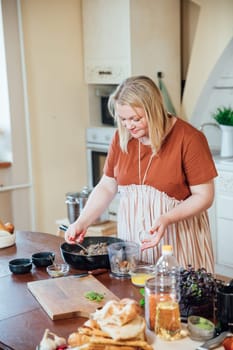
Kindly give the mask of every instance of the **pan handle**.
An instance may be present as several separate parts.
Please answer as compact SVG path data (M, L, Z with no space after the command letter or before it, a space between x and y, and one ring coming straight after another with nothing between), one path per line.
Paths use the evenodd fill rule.
M66 230L67 232L68 226L63 224L59 226L59 229L65 232Z

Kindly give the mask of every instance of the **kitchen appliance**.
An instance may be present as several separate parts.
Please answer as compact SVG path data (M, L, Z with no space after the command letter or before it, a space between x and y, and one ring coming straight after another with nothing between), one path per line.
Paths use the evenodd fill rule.
M66 199L65 203L67 204L67 210L69 222L72 223L79 217L81 211L84 207L86 203L88 198L91 191L87 188L89 187L84 187L81 192L68 192L66 195Z
M81 255L79 254L82 249L78 245L74 244L69 244L65 242L60 246L61 254L63 260L74 268L81 270L90 270L102 268L110 268L109 258L108 253L100 255ZM90 246L92 244L94 245L100 243L107 243L107 245L117 242L122 242L122 240L114 237L109 237L102 236L98 237L85 237L82 243L83 246L86 247Z
M107 96L102 96L101 99L101 121L103 125L109 125L113 126L115 125L115 121L113 117L111 115L108 109L108 101L109 97Z
M126 278L131 278L130 271L135 268L138 263L139 259L140 252L140 248L139 244L135 242L130 242L122 241L120 242L113 243L109 245L108 246L108 252L111 270L111 274L113 277Z
M230 284L222 287L218 289L217 294L217 318L221 333L223 331L229 331L233 332L233 280L231 280Z
M117 129L113 127L91 127L86 129L86 140L87 162L88 186L91 189L96 186L100 179L103 173L103 169L111 141ZM117 194L110 204L108 209L101 217L102 220L108 220L117 221L117 211L119 199Z
M115 121L113 117L111 115L108 108L108 100L110 95L114 90L116 87L116 85L104 85L106 86L98 87L96 90L96 95L99 99L100 101L101 121L102 125L114 126L115 125Z
M88 187L91 189L96 186L100 179L103 173L103 169L110 143L115 133L116 128L112 127L91 127L86 129L86 144L87 156L88 178Z

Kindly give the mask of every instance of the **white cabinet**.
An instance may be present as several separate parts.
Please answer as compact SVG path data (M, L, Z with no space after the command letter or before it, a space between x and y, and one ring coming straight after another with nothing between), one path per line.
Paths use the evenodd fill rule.
M120 0L116 1L110 0L84 0L82 4L83 12L83 25L84 43L85 77L87 83L105 83L115 84L120 82L124 77L129 75L130 69L130 50L129 5L129 0Z
M125 78L131 75L136 75L143 74L155 79L159 71L163 72L168 90L172 96L175 104L179 104L180 100L180 0L133 0L82 0L83 26L84 48L85 79L88 84L118 84Z
M216 273L223 275L228 276L232 278L233 274L233 171L224 171L218 169L219 176L216 180L216 195L215 199L216 217L215 244Z

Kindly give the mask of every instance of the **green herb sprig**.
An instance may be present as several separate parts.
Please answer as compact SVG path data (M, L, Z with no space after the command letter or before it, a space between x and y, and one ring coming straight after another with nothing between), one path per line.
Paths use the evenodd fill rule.
M104 299L104 295L100 293L98 293L94 291L90 291L88 292L87 292L84 294L85 298L90 299L88 300L99 302L103 300Z

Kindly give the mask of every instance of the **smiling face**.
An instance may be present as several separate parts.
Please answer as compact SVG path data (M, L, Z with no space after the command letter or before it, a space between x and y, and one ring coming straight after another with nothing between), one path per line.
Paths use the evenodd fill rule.
M126 128L133 138L139 139L141 138L148 137L148 124L146 120L145 111L141 108L132 108L131 106L127 105L122 105L117 103L116 106L116 113L120 121L125 128Z

